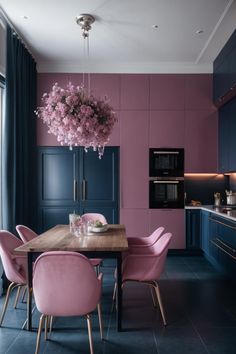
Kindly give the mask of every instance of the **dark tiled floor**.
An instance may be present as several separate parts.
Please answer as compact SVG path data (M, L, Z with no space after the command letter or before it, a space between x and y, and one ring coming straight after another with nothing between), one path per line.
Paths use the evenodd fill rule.
M236 286L219 273L202 257L176 257L172 256L168 258L165 271L160 282L160 287L168 321L168 326L164 328L161 319L159 311L153 308L149 290L146 286L130 283L124 287L123 322L124 331L119 334L116 330L115 314L112 310L113 267L108 265L103 267L104 279L103 304L103 314L105 334L105 339L102 343L99 336L98 318L95 312L93 318L93 333L95 353L102 354L185 354L236 354ZM80 353L84 354L89 352L86 322L84 318L57 318L54 327L50 340L46 342L42 339L40 353L49 354L55 353L64 354ZM20 303L17 310L12 309L13 296L0 333L0 353L16 354L34 353L36 338L36 333L19 330L26 317L25 304ZM35 311L33 317L33 325L37 327L39 314ZM0 306L3 302L3 298L0 298Z

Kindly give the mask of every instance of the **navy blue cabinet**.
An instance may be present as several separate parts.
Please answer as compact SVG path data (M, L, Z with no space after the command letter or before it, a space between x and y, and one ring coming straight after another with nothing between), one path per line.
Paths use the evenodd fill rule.
M211 222L214 226L215 230L213 236L211 240L211 245L214 259L216 260L218 266L232 276L235 277L236 265L236 222L220 217L216 216L212 216Z
M38 208L39 233L57 224L68 224L68 214L74 212L81 214L88 212L96 212L104 214L109 223L119 223L119 217L119 153L118 148L107 147L101 160L98 157L97 152L91 151L85 152L83 148L74 148L71 152L68 147L50 147L45 148L39 148L38 160L39 166L38 170L39 174Z
M223 105L233 97L236 96L236 29L217 57L214 62L213 85L213 98L217 105Z
M201 239L200 217L200 210L199 210L190 209L186 210L186 243L187 249L192 250L196 250L200 249Z
M219 159L218 168L219 172L223 173L228 172L235 172L236 170L236 111L236 98L234 98L220 109L219 112Z
M208 256L209 254L209 215L210 213L206 211L201 211L201 248L206 255Z
M218 268L224 271L229 275L235 277L236 265L236 222L206 211L201 211L201 247L205 255L210 262Z

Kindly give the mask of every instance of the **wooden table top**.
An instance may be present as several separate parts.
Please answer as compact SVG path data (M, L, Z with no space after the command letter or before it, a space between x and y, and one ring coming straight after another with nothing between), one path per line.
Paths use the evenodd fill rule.
M125 229L124 225L109 225L108 230L102 233L99 233L87 236L80 236L78 237L69 231L69 225L58 225L54 227L43 233L34 239L19 247L14 250L18 253L41 252L59 250L80 252L87 251L128 251L128 244L126 236Z

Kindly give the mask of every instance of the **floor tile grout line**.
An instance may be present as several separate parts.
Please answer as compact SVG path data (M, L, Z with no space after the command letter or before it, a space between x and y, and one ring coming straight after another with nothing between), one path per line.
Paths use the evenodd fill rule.
M185 315L188 320L190 323L194 331L200 340L207 354L210 354L210 352L207 347L203 339L197 329L193 323L191 319L185 311Z

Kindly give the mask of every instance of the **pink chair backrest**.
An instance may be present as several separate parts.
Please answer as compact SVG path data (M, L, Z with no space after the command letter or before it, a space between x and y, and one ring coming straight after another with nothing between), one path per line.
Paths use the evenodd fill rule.
M17 224L16 229L22 241L25 243L29 241L38 236L34 231L26 226L22 225L18 225Z
M169 245L172 237L172 233L164 233L166 234L162 235L152 247L152 254L156 256L156 260L154 260L152 269L150 269L149 277L154 280L159 278L163 271L167 254Z
M7 279L11 282L22 284L26 283L26 272L27 258L23 256L18 257L13 255L14 249L22 245L23 242L8 231L2 230L0 233L0 254L3 266Z
M88 221L94 221L98 220L104 224L107 224L107 220L106 219L102 214L96 213L85 213L87 214L83 214L82 217L83 221L87 222Z
M37 308L41 313L54 316L70 316L83 315L88 313L95 309L101 294L101 281L98 279L90 262L84 255L75 252L57 251L50 252L46 252L39 256L34 264L33 281L34 296Z
M158 280L163 270L167 253L168 252L168 248L172 235L171 233L165 233L155 242L153 246L149 247L151 250L151 252L139 254L133 254L127 255L122 264L122 279L125 280L150 281Z
M147 244L148 246L152 246L161 236L162 232L163 234L164 228L165 227L161 227L157 228L148 238L147 236Z

